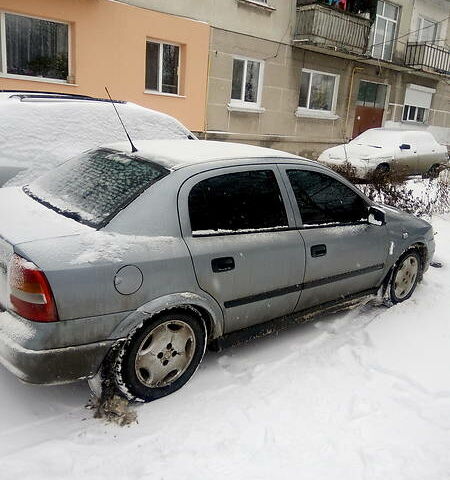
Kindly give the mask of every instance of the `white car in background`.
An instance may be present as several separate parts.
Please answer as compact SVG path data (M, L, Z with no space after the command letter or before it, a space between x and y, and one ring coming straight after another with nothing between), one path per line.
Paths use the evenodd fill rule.
M448 161L447 147L439 144L430 132L381 128L374 128L364 132L350 142L327 149L319 156L318 161L332 167L344 166L347 162L355 168L357 177L364 178L369 174L376 171L381 172L387 172L393 170L400 171L410 175L419 174L436 176L440 170Z
M68 159L82 152L102 144L122 141L127 138L110 100L98 99L86 96L55 93L20 91L0 91L0 186L25 184ZM127 102L113 100L133 142L143 139L195 139L197 138L178 121L171 116Z

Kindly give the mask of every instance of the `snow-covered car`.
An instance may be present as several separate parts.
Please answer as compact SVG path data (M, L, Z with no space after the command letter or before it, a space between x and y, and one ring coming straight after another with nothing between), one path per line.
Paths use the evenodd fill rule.
M6 183L20 185L28 182L71 157L86 150L100 145L125 140L125 133L110 101L85 96L54 93L19 91L0 91L0 187ZM128 102L113 101L132 139L167 139L196 138L182 124L172 117Z
M375 128L366 131L346 144L339 145L326 150L319 156L318 161L330 166L342 166L347 163L356 169L357 176L363 178L374 171L385 172L396 170L409 174L420 174L432 176L436 176L442 166L446 165L448 161L447 147L439 144L430 132L424 131L413 131L397 129Z
M137 152L131 153L130 145L121 143L92 150L47 173L27 186L0 189L0 334L0 362L22 380L33 383L60 383L89 378L94 389L103 383L130 399L150 401L174 392L186 383L199 365L207 345L220 346L265 334L308 319L315 314L340 309L377 295L397 304L409 298L428 267L435 248L431 224L390 207L375 204L344 178L318 163L279 151L247 145L206 141L158 140L136 142Z

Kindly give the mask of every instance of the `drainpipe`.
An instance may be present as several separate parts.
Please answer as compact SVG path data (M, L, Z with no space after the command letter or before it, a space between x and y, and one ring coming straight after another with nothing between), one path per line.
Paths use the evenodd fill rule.
M204 124L203 128L204 132L204 139L207 140L208 119L209 89L210 74L211 66L211 56L212 50L211 52L212 44L212 30L210 26L209 39L208 57L207 68L207 77L205 97L205 103ZM216 53L217 56L217 50Z
M347 107L346 120L345 124L346 132L348 127L348 122L350 110L352 95L353 88L354 76L357 71L362 71L365 69L362 67L358 67L354 66L352 70L350 88L348 103Z

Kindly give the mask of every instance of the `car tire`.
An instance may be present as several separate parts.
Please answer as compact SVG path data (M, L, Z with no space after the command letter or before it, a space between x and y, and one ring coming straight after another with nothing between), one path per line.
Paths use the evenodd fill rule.
M390 301L394 304L400 303L410 298L414 291L421 276L423 267L422 264L422 260L417 250L411 249L405 252L399 259L393 268L389 289Z
M160 315L140 328L129 337L118 354L114 370L115 382L119 390L130 400L148 402L161 398L176 391L186 384L195 372L203 357L206 346L206 331L204 323L193 315L175 312Z
M379 164L375 169L375 173L379 175L384 175L390 172L390 166L386 163L381 163L383 164Z
M428 170L425 175L424 177L433 179L438 177L441 169L439 164L433 164Z

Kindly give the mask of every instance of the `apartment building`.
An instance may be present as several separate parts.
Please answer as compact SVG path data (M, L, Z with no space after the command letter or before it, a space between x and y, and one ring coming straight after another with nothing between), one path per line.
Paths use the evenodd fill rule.
M368 128L385 125L413 129L430 129L442 143L450 143L450 128L449 81L450 77L449 28L450 1L446 0L206 0L200 2L193 0L125 0L130 4L182 17L199 19L211 25L206 128L198 134L210 139L237 141L268 146L315 158L325 148L352 138Z
M206 98L210 28L206 23L105 0L0 0L0 89L12 89L60 92L104 97L106 85L114 98L123 99L173 115L192 130L204 131L206 123Z
M114 97L126 99L173 115L204 138L264 145L315 158L326 148L354 137L366 129L383 125L417 129L430 129L441 142L450 144L450 77L449 28L450 0L201 0L26 0L0 0L0 88L56 91L104 96L104 85L108 86Z

